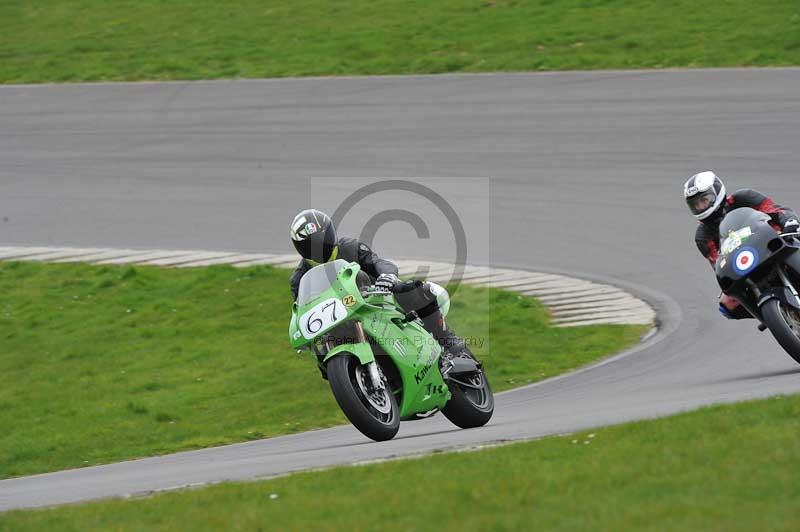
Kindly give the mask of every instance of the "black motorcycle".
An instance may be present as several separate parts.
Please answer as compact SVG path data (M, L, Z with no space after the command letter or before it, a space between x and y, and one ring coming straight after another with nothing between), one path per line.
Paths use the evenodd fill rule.
M731 211L720 224L720 252L715 268L717 279L723 292L736 298L760 323L759 330L769 329L777 341L794 360L800 363L800 298L795 287L800 285L800 256L797 252L800 246L796 238L800 233L788 233L780 234L770 224L771 218L766 214L750 208L741 208Z

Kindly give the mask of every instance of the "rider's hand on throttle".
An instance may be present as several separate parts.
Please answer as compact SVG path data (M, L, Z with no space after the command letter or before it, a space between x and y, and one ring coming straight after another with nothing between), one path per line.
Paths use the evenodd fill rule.
M382 291L387 293L391 293L396 285L399 281L399 278L394 274L380 274L375 283L375 287L378 291Z
M785 223L783 228L785 233L797 233L800 229L800 221L794 218L789 220Z

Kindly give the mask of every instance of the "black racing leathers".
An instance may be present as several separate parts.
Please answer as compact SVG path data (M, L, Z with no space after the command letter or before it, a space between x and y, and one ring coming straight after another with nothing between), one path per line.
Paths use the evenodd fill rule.
M344 260L348 262L357 262L361 266L361 270L368 274L373 282L380 274L398 274L398 269L396 265L389 261L381 258L371 250L368 245L356 239L352 238L343 237L338 239L338 248L336 258ZM292 274L290 282L293 299L297 299L300 281L302 277L307 271L314 266L304 259L302 259Z
M718 257L720 244L719 239L719 225L726 214L738 208L747 207L763 212L771 216L773 225L783 228L785 223L791 219L797 219L797 215L792 210L776 204L773 199L753 189L743 189L737 191L725 199L722 209L716 214L698 225L695 237L695 242L702 255L714 266Z

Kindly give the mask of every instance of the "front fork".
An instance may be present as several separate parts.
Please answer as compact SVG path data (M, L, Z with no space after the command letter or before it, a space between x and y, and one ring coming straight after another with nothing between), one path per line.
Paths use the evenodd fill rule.
M780 267L778 267L778 275L784 284L790 291L793 295L799 306L800 304L800 297L797 291L788 277L785 271Z
M381 390L385 389L384 381L377 363L377 361L372 361L365 365L372 384L375 390ZM355 328L356 338L360 343L367 343L368 341L361 322L356 320L354 324Z
M761 316L760 309L758 305L754 306L749 304L746 297L740 297L742 298L737 298L739 301L751 315L755 317L761 322ZM754 281L746 277L745 281L752 293L756 302L760 301L761 297L761 291Z
M752 306L748 304L746 298L741 298L740 303L754 316L759 317L761 316L760 307L763 302L762 299L762 292L756 284L749 278L745 281L756 299L759 303L756 308L752 308ZM779 265L776 269L777 274L784 286L788 289L795 299L797 303L798 307L800 307L800 295L795 287L782 267ZM766 327L762 321L758 329L762 331L766 329Z
M359 356L358 352L353 352L362 362L362 367L366 369L371 385L377 390L381 390L385 389L384 379L373 353L362 325L360 321L353 321L356 341L352 347L362 347L369 351L368 359L372 359L368 362L363 362L365 356ZM341 350L343 346L336 346L333 339L326 340L327 353L324 360L330 358L336 351ZM366 353L361 354L366 356Z

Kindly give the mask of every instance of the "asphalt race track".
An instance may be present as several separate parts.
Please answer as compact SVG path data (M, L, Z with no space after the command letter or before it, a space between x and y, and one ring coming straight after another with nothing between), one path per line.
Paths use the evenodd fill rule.
M751 322L727 322L717 315L715 279L693 245L694 223L682 201L681 186L687 175L711 167L733 188L753 186L800 210L800 69L755 69L441 76L180 83L0 87L0 245L59 245L290 252L286 226L292 215L319 195L319 178L334 177L340 186L352 178L477 177L448 189L447 199L455 204L485 200L486 233L476 262L541 271L574 272L616 284L648 300L660 312L661 332L638 349L586 370L498 396L494 420L482 429L458 430L442 417L403 425L395 441L373 444L349 426L220 448L0 482L0 509L51 504L228 479L273 475L300 469L426 452L436 449L539 436L672 413L702 405L800 391L800 367ZM448 248L417 240L407 225L390 222L377 235L385 255L447 259ZM309 364L309 379L319 377Z

